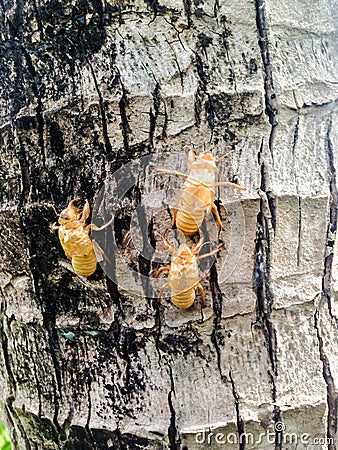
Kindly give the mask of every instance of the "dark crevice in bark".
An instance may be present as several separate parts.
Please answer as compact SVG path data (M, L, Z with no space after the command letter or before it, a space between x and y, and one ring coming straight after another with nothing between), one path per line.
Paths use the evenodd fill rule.
M123 436L118 426L116 430L116 436L117 434L118 441L120 448L119 450L128 450L123 438Z
M28 201L31 190L31 184L30 167L28 157L21 140L19 136L18 137L20 150L17 152L17 156L19 163L21 171L22 186L19 204L20 209Z
M210 286L212 294L213 306L214 313L213 328L211 339L216 351L217 359L217 364L221 379L223 382L227 382L226 376L222 375L221 354L221 346L222 338L220 330L221 319L222 315L222 309L223 295L218 284L218 277L216 267L214 262L210 269Z
M265 109L265 111L269 119L271 126L271 130L269 142L269 148L273 160L273 145L278 123L277 117L278 113L278 107L276 95L273 81L272 70L270 59L267 27L265 9L265 4L264 0L255 0L256 14L256 23L259 40L258 39L263 64L264 72Z
M32 80L32 89L37 101L36 111L38 138L38 145L41 151L42 159L42 163L45 167L45 154L44 131L44 126L43 107L42 100L38 86L37 78L37 74L35 69L30 55L28 51L22 46L21 46L22 53L26 60L28 69Z
M277 211L276 200L276 196L270 191L266 191L267 201L268 201L268 205L270 216L269 218L271 222L272 228L275 233L276 229L276 217Z
M214 15L216 18L220 9L220 7L219 0L215 0L213 9L214 13Z
M145 297L149 296L150 294L151 287L149 278L149 274L151 270L151 262L155 251L154 244L154 236L153 223L152 219L148 224L147 212L142 202L142 197L141 190L137 183L134 188L135 196L137 204L136 208L138 221L138 228L140 233L142 237L142 250L138 257L139 273L144 276L141 279L141 280Z
M39 9L37 5L36 0L33 0L33 7L36 20L37 23L40 36L40 39L43 43L44 39L44 32L42 23L41 18L39 13Z
M233 396L234 397L236 413L237 427L237 431L239 439L239 450L245 450L246 448L245 428L243 419L241 418L239 405L240 405L239 397L235 384L232 374L231 369L229 372L229 378L231 383Z
M181 442L180 438L178 434L176 423L176 413L173 404L172 397L175 396L175 388L172 370L171 366L169 366L169 372L171 385L171 389L168 394L168 403L171 415L169 428L168 428L169 450L179 450Z
M209 126L211 130L214 130L215 126L215 123L216 113L212 99L209 93L208 95L207 93L208 99L205 104L206 118Z
M1 326L0 330L2 353L4 360L6 371L9 381L8 386L9 394L6 400L5 407L8 411L7 410L7 415L12 421L12 416L16 418L16 413L13 407L13 403L15 399L16 393L16 380L13 373L10 360L10 356L8 350L8 340L7 335L4 328L4 317L2 314ZM11 427L12 433L12 444L18 449L18 438L15 426ZM20 422L16 423L22 435L25 436L25 432L20 426Z
M209 78L207 74L205 73L203 64L202 59L198 53L196 52L195 51L196 66L198 75L202 83L202 85L201 86L203 91L206 91L206 86L209 80Z
M204 100L207 95L207 99L204 104L206 117L209 125L212 130L214 127L215 112L214 112L212 103L211 98L207 93L207 84L209 79L207 74L205 73L202 59L198 53L194 51L195 57L195 64L199 78L198 87L195 96L194 108L195 112L195 118L196 126L199 126L201 122L201 114Z
M283 448L283 441L284 441L283 437L284 431L283 433L284 428L281 416L280 406L274 405L274 413L273 417L275 426L275 450L282 450ZM274 381L273 375L271 373L271 384L272 382L274 388L273 391L273 401L276 402L276 387Z
M165 6L161 6L158 0L144 0L153 11L154 12L154 16L151 22L150 23L154 21L159 13L163 13L167 11L167 7Z
M160 89L161 91L160 84L157 82L154 90L152 94L153 100L154 114L151 107L149 113L150 122L149 135L149 140L151 148L154 148L154 134L155 132L157 119L160 112L161 96Z
M331 296L332 269L337 227L337 219L338 197L336 174L333 146L330 135L332 127L332 118L330 118L326 136L326 142L328 158L330 179L330 199L329 222L327 232L324 266L324 272L322 282L322 289L323 295L327 303L329 312L331 318L335 319L337 326L338 324L338 318L334 316L332 311Z
M162 325L161 316L160 303L157 298L154 302L155 314L155 328L156 332L155 339L155 346L158 357L160 367L161 365L161 359L160 342L162 334Z
M297 249L297 253L296 251L297 257L297 265L298 267L300 266L300 262L301 244L302 224L302 207L301 198L299 195L298 200L298 232Z
M119 349L120 349L119 353L122 359L126 362L125 373L125 393L129 395L129 391L131 376L131 364L130 351L129 353L130 347L130 342L134 342L135 334L133 330L128 330L124 332L123 331L119 344Z
M337 218L338 198L336 174L333 146L330 135L332 128L332 117L330 117L326 137L326 143L328 158L328 166L330 177L330 185L329 222L327 232L324 266L324 271L322 281L322 298L328 306L329 315L335 322L338 326L338 318L333 314L331 300L332 269L337 227ZM338 400L338 394L331 371L329 359L325 353L323 340L320 333L319 316L319 312L317 309L314 317L320 357L323 367L323 375L327 388L327 409L328 407L327 426L328 450L336 450L335 440L337 432Z
M196 91L194 101L194 107L195 123L197 127L200 125L201 121L202 101L203 96L204 98L204 94L203 90L200 85L202 84L200 82L199 85Z
M96 448L95 440L93 436L91 431L90 424L92 412L92 400L91 396L92 386L91 387L92 382L92 378L90 368L86 368L88 369L85 369L85 373L86 381L85 381L87 389L87 404L88 408L87 419L85 427L85 429L87 432L89 438L93 446L93 448ZM88 348L87 341L85 337L84 340L84 348L85 360L89 361Z
M264 161L261 161L261 184L260 188L262 193L260 203L260 211L257 216L256 246L255 251L255 287L257 299L257 310L258 320L261 324L268 347L269 355L273 373L277 376L277 358L276 354L277 342L276 334L270 318L272 310L273 298L269 285L270 269L270 242L269 219L272 220L267 215L268 211L272 216L268 201L265 201L264 197L267 193L268 176ZM262 152L263 143L260 151ZM259 155L259 160L262 158Z
M332 376L329 359L325 353L323 340L320 333L319 318L319 312L317 308L314 318L314 325L316 330L317 336L320 359L322 363L323 369L323 376L326 384L327 390L327 406L328 410L327 421L327 430L328 450L336 450L336 440L338 421L338 393L336 389L333 376Z
M295 126L294 137L293 139L292 154L294 158L295 154L296 146L298 141L299 131L300 117L298 114L297 121Z
M39 371L37 367L34 355L34 348L31 344L28 338L28 348L30 348L30 355L33 367L34 376L34 380L37 388L38 399L39 407L38 412L38 416L41 417L42 415L42 395L41 386L39 378ZM39 348L39 344L37 341L36 337L36 333L34 331L33 335L34 337L35 351L37 352Z
M191 0L183 0L183 3L186 17L187 17L188 28L190 28L192 25L193 24L192 19L192 4Z
M103 137L104 141L104 145L105 151L107 155L110 159L112 159L113 153L112 147L109 139L108 132L107 120L104 103L103 97L97 80L95 72L92 65L88 59L87 58L87 63L90 68L92 75L96 91L98 95L99 101L99 107L101 116L102 130Z
M273 299L269 284L270 278L270 238L269 219L272 223L276 223L276 213L274 203L268 200L268 176L265 164L262 159L263 147L263 140L258 157L258 160L261 167L261 184L260 189L261 193L260 210L257 216L257 227L255 244L255 260L254 283L257 300L257 322L259 323L264 335L266 343L271 366L269 373L272 390L272 399L275 404L276 401L276 378L278 374L277 353L277 335L271 318ZM277 429L275 435L275 449L280 450L282 447L282 432ZM274 423L280 422L280 412L279 407L274 405Z
M173 51L175 60L177 67L180 79L181 89L182 87L182 94L184 91L184 75L179 64L178 59L177 61L177 56L175 52L176 51Z
M164 101L164 120L163 125L162 132L161 136L162 140L166 139L167 135L168 120L169 120L167 109L166 103Z

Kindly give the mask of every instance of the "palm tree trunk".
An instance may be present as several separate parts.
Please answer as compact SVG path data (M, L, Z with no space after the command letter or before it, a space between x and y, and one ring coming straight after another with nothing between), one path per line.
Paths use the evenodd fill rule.
M336 236L337 220L337 45L337 2L333 0L287 3L274 0L215 1L1 0L1 156L0 277L1 299L0 405L15 449L220 449L337 449L338 367L337 362L338 272ZM206 294L206 307L202 309L198 298L188 311L178 310L166 296L160 304L152 287L158 252L165 256L160 235L172 220L166 204L176 198L184 179L171 175L155 175L155 165L186 172L187 151L192 145L197 151L212 150L219 155L232 152L218 164L220 180L229 180L248 188L243 194L224 187L217 190L218 206L225 229L222 233L209 215L203 229L211 251L222 241L226 243L213 265L206 265L202 285ZM104 231L102 265L88 280L77 276L49 225L57 220L53 207L59 212L74 198L89 199L98 226L114 214L114 227Z

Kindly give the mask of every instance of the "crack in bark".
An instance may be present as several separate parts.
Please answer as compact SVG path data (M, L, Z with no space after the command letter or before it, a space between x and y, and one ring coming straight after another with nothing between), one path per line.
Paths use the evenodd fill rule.
M330 363L326 354L325 353L323 340L320 334L319 319L319 311L317 308L314 317L314 326L317 334L317 338L320 358L323 368L323 376L326 384L327 390L327 405L328 409L327 422L327 430L328 450L336 450L336 444L335 446L336 439L338 420L338 393L336 389L334 379L331 372Z
M299 134L300 117L298 114L297 121L295 127L294 134L292 150L292 154L294 158L295 155L295 151L298 140Z
M98 95L99 101L99 107L101 116L102 128L102 132L104 141L104 145L105 151L107 155L108 156L112 157L113 153L112 147L110 141L108 134L108 130L107 121L105 110L103 97L101 92L99 86L95 72L93 67L91 63L87 57L87 63L91 71L95 87L96 90Z
M43 106L42 99L40 93L37 82L37 74L32 61L31 57L29 53L25 48L26 47L21 46L22 53L26 60L28 70L32 79L32 89L35 96L37 100L37 105L35 110L36 112L36 116L38 125L37 129L38 133L38 144L41 150L42 158L42 164L45 168L46 158L45 152L44 133L44 127Z
M272 310L273 298L269 285L270 267L270 242L269 219L267 216L267 209L270 207L266 203L263 195L261 195L260 206L260 211L257 217L257 227L255 257L255 285L257 300L257 311L259 320L261 323L265 338L268 346L268 350L273 373L277 376L277 362L276 351L277 343L276 334L270 318ZM262 161L261 168L261 191L266 194L266 179L267 175L265 169L265 165Z
M256 248L255 249L255 288L257 300L257 320L260 324L264 335L268 351L271 367L269 374L272 390L272 398L274 405L274 423L280 422L281 416L280 409L276 404L277 397L276 384L276 379L278 375L277 346L277 338L276 331L271 320L273 297L269 286L270 278L270 245L271 241L269 225L269 221L275 225L276 223L276 214L274 202L274 198L267 188L268 182L268 176L265 164L262 160L263 146L263 140L261 146L258 156L258 161L261 166L260 207L260 211L257 216ZM277 429L275 432L275 450L281 450L283 441L283 432ZM268 195L270 195L270 202Z
M150 121L149 136L149 140L151 148L154 148L154 136L156 125L157 119L159 115L160 111L161 97L160 89L161 91L160 83L156 82L155 88L152 94L153 100L154 112L153 114L152 108L150 108L149 115Z
M116 428L116 433L118 440L120 448L119 450L127 450L127 447L124 441L123 436L119 427Z
M214 262L210 269L210 286L212 294L213 306L214 313L215 317L213 321L213 330L211 336L211 340L215 348L217 356L217 364L221 379L223 382L227 382L226 376L222 374L221 359L221 349L219 336L219 332L222 314L222 309L223 295L220 289L218 282L218 277L216 267Z
M30 348L30 356L32 361L34 376L35 383L37 388L38 398L39 407L38 414L39 417L42 417L42 394L41 387L38 376L38 372L36 363L33 352L33 346L29 344L29 339L27 343L29 350ZM37 350L39 347L36 337L35 332L33 332L35 346Z
M239 450L245 450L246 446L246 440L244 422L240 415L240 411L239 404L240 404L239 397L232 375L232 371L230 369L229 374L229 378L231 383L233 396L234 397L236 413L237 426L237 430L239 439Z
M22 182L22 188L20 197L19 206L21 208L26 204L29 198L31 191L31 186L30 167L26 152L22 143L20 136L17 136L17 141L18 139L20 149L17 153L17 157L20 165ZM13 124L14 135L16 131L15 124Z
M338 318L334 316L332 311L331 296L332 268L333 264L334 250L336 238L337 226L338 193L337 188L336 171L334 161L334 154L332 142L330 137L332 126L332 116L330 119L326 136L327 151L328 155L330 180L330 212L329 223L327 229L326 247L324 265L324 272L322 282L322 291L327 303L329 312L331 318L335 319L337 326L338 324Z
M269 119L269 123L271 124L271 131L269 141L269 147L272 159L273 159L273 144L276 133L278 122L277 118L278 112L278 105L273 81L272 70L269 51L268 35L267 28L265 10L265 0L255 0L256 16L256 24L259 38L258 42L260 48L264 71L264 80L265 102L265 111Z
M300 260L301 244L302 224L302 203L301 198L302 197L298 196L298 231L297 248L296 252L297 256L297 267L301 266L300 265Z
M87 400L88 410L87 419L85 427L85 431L86 430L90 440L93 445L93 448L96 448L96 445L95 440L90 427L90 424L92 412L92 401L91 394L92 386L91 388L92 380L91 374L90 372L90 368L88 368L85 372L86 376L87 396ZM87 361L89 361L87 340L85 336L84 338L84 354Z
M327 234L324 264L324 271L322 281L322 299L327 305L329 315L335 322L338 326L338 318L332 313L331 294L332 270L337 227L337 220L338 196L336 174L334 159L334 154L333 147L330 135L332 128L332 115L329 121L326 136L326 143L328 159L330 179L330 198L329 223L327 229ZM314 323L317 335L319 353L323 368L323 375L327 389L327 406L328 410L327 423L328 450L336 450L336 437L338 425L338 394L331 371L329 360L325 352L323 340L320 333L319 318L319 311L317 308L314 318Z
M179 450L180 448L181 440L179 436L176 424L176 413L173 405L172 396L175 395L175 388L172 369L169 364L169 372L171 384L171 389L168 394L168 403L171 415L169 428L168 428L169 450Z
M162 135L161 136L162 140L166 139L167 135L167 131L168 123L169 119L167 109L166 102L164 102L164 119L162 131Z
M187 18L188 29L192 26L193 22L192 21L191 15L192 17L192 4L191 0L183 0L184 10L185 10L185 14Z

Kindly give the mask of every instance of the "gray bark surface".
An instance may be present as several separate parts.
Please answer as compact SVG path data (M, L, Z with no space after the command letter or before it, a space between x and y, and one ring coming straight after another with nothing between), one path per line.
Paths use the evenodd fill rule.
M1 313L0 403L15 449L171 449L337 449L338 370L337 351L338 295L337 192L336 167L338 155L337 99L338 7L336 0L244 0L240 1L140 0L0 0L1 45L0 262ZM206 148L230 155L219 163L220 178L237 182L248 189L241 195L228 190L229 206L219 206L226 230L219 235L226 245L202 281L208 304L202 309L198 299L189 311L179 311L166 297L160 305L155 298L146 298L146 282L138 296L123 286L134 283L116 263L113 248L110 255L119 282L117 286L100 269L84 282L73 272L50 225L57 220L52 205L60 212L72 198L80 197L94 203L102 186L112 186L115 170L146 155L156 155L160 164L186 171L186 147L193 145L199 152ZM160 267L127 243L135 207L145 198L160 202L153 191L181 187L182 179L167 175L150 178L140 176L143 168L136 168L128 174L134 182L116 216L116 242L126 261L141 275L148 276ZM160 233L171 223L166 209L152 218L144 235L161 249ZM208 218L212 243L218 242L217 226ZM140 214L149 212L146 202Z

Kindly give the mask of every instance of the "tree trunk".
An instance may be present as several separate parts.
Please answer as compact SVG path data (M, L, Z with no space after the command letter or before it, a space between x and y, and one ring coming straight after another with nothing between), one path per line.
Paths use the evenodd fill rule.
M336 164L338 156L337 100L338 94L337 52L338 3L334 0L297 1L263 0L222 1L134 0L1 0L1 214L0 218L1 260L1 405L14 449L242 449L337 449L337 361L338 277ZM171 175L155 175L154 165L187 172L187 146L229 155L219 162L219 178L246 186L246 192L238 194L229 188L220 188L218 205L226 231L218 233L217 224L208 215L204 229L212 251L221 239L226 244L211 267L205 264L202 284L206 292L206 307L202 309L198 297L190 310L178 310L165 294L161 304L155 299L164 280L153 281L154 271L162 266L154 256L165 256L160 235L171 223L167 204L176 198L184 179ZM114 226L104 232L102 267L86 280L75 274L49 224L57 221L53 206L59 212L74 198L88 199L96 207L94 224L100 225L114 213Z

